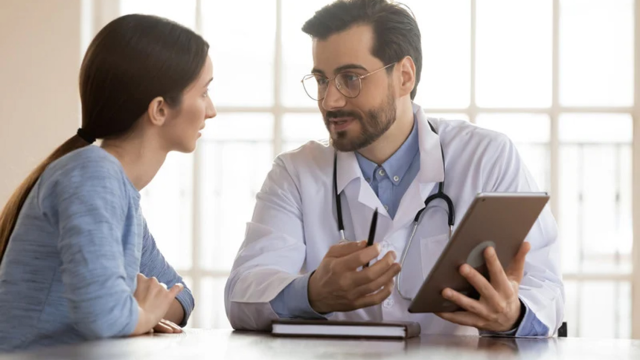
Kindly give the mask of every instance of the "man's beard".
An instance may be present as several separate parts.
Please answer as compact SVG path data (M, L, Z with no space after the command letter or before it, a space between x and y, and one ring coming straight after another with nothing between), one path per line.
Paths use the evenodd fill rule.
M330 124L329 119L339 117L352 117L361 124L361 133L355 136L350 137L347 130L339 131L334 134L330 133L332 146L339 151L346 152L356 151L364 148L370 145L380 138L393 124L396 119L396 104L391 91L389 91L386 101L379 107L366 111L364 119L361 115L355 112L347 111L328 111L325 115L324 121L327 128L330 132Z

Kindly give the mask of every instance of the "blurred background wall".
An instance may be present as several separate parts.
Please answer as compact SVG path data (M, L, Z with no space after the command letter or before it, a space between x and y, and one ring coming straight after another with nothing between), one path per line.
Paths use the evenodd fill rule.
M79 99L77 82L81 48L81 0L0 0L0 204L4 204L15 188L30 171L58 145L74 134L73 129L79 125Z

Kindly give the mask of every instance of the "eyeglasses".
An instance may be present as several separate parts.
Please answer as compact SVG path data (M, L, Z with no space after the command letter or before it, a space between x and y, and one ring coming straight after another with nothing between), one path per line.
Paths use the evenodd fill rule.
M336 88L343 96L350 98L355 98L360 94L362 87L362 79L374 74L395 64L394 62L381 68L368 73L364 75L360 75L352 72L346 71L340 73L332 79L329 79L323 75L319 74L309 74L303 77L301 81L308 96L315 101L320 101L324 99L330 82L334 79Z

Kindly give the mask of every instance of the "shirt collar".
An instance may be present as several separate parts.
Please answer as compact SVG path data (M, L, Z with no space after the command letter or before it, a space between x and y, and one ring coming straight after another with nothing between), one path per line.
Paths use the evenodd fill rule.
M421 192L424 197L428 196L433 184L444 180L444 165L440 149L439 135L432 131L429 126L428 120L421 107L414 103L413 108L414 116L417 126L414 125L414 131L417 127L417 136L419 145L420 161L420 169L416 179L421 185ZM359 166L355 152L345 152L337 151L337 157L338 161L337 168L338 172L337 177L338 193L342 192L347 185L355 179L362 176L362 171ZM438 130L438 121L434 121L434 127Z
M398 185L406 173L415 157L419 152L419 141L417 125L414 114L414 124L411 132L408 137L398 150L386 161L381 166L385 172L385 177L388 177L394 185ZM374 172L378 168L377 164L367 159L356 151L356 157L363 175L364 175L365 179L372 180L375 175Z

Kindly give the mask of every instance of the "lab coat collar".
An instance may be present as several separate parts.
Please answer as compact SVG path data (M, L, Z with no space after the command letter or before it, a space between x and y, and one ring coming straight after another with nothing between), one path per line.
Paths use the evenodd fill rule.
M420 160L420 169L414 181L403 197L397 213L395 219L404 223L410 214L412 219L414 214L423 206L423 202L430 194L436 183L443 181L444 177L444 165L441 150L439 136L431 130L426 115L419 105L413 103L413 110L418 128ZM375 194L364 178L354 152L337 152L337 159L337 189L339 194L353 181L359 178L358 201L372 208L380 207L380 203ZM382 207L381 214L388 215ZM437 122L431 123L437 130Z
M413 110L417 120L419 134L420 164L420 170L416 177L419 183L423 186L429 187L430 184L442 182L444 179L444 163L441 151L441 147L439 135L431 130L429 124L429 120L420 106L414 103ZM432 118L431 123L437 131L438 125ZM423 194L425 198L430 194Z

